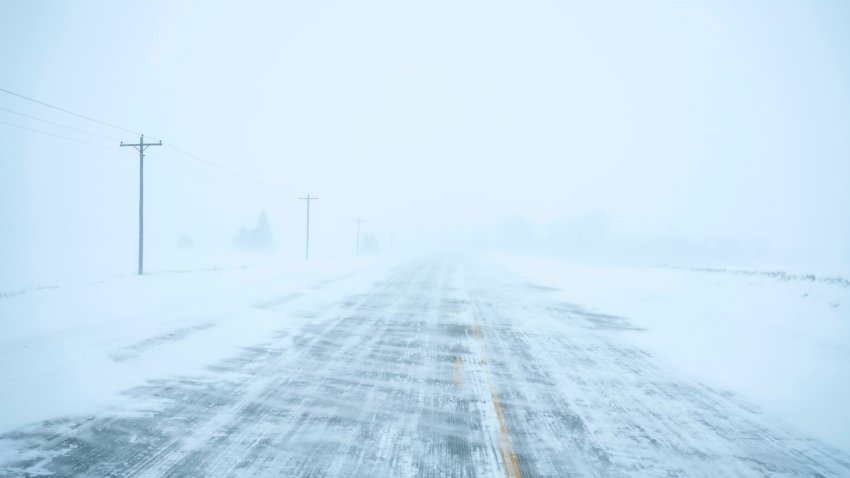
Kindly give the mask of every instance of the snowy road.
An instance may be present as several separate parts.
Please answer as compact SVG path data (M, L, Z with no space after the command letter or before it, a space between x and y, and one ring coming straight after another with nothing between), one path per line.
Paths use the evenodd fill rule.
M399 266L365 294L341 298L331 306L312 311L308 325L280 333L230 359L213 365L206 376L163 379L127 392L135 407L88 417L67 417L0 436L0 440L21 450L11 461L0 464L0 474L15 476L49 474L59 476L429 476L850 476L848 456L789 430L737 397L676 377L657 366L649 355L629 344L628 335L641 333L623 319L590 313L550 298L545 287L524 282L507 272L476 262L433 258ZM263 306L274 312L277 303L272 296Z

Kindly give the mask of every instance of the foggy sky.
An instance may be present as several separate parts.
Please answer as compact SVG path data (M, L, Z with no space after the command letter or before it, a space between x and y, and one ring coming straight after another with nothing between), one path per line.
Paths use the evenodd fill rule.
M819 264L850 271L850 59L850 5L841 1L614 2L44 2L4 1L0 18L1 87L160 139L234 171L280 186L271 189L207 166L168 147L151 148L146 168L146 231L151 252L172 247L182 233L202 244L225 248L240 224L252 225L261 209L266 209L284 255L298 256L303 248L304 193L320 196L313 209L317 254L350 256L356 216L367 219L363 229L385 239L391 231L402 244L442 243L474 246L518 223L540 235L597 224L588 235L622 251L628 243L656 245L651 261L664 260L664 251L679 248L672 260L744 262L751 250L768 264ZM136 245L138 160L117 141L138 141L137 136L76 118L0 93L0 106L110 137L89 136L0 111L0 119L103 145L105 150L0 124L0 173L3 275L17 277L36 269L63 268L87 259L112 264L120 258L132 272Z

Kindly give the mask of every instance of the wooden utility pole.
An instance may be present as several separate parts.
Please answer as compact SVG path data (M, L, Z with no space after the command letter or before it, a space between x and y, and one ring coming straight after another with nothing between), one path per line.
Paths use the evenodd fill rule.
M307 210L306 221L306 236L305 255L305 259L309 259L309 251L310 229L310 202L313 200L318 200L318 197L311 197L309 194L305 197L299 197L299 199L306 201Z
M356 256L359 257L360 255L360 233L361 223L366 221L359 218L354 220L357 224L357 229L356 250Z
M121 147L133 147L139 151L140 159L139 213L139 242L138 265L138 274L143 275L143 203L144 183L143 179L144 167L144 152L147 147L152 146L161 146L162 142L160 141L156 143L144 143L144 135L140 135L140 140L138 144L126 144L122 142L120 144Z

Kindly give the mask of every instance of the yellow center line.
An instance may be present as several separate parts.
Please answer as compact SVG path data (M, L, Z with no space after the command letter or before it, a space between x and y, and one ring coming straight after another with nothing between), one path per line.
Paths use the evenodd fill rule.
M455 371L454 380L454 384L457 386L463 386L462 368L463 362L460 356L455 358L454 365L454 373Z
M492 402L499 421L500 436L499 450L504 466L505 474L507 478L521 478L521 473L516 455L512 447L509 429L502 410L501 400L495 388L491 388L491 394Z
M517 458L512 446L512 442L508 425L503 412L502 403L497 390L493 382L488 360L484 348L483 339L480 328L473 314L473 322L472 333L474 337L480 344L480 364L486 373L491 390L491 399L499 424L499 433L498 440L499 452L503 466L506 478L521 478L522 475Z

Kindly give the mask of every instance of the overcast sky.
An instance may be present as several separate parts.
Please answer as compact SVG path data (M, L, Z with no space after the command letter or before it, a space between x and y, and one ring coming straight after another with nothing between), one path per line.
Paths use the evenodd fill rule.
M4 2L0 19L0 87L154 137L238 173L280 187L269 188L202 163L169 147L153 148L146 164L147 232L151 250L171 248L184 232L203 245L227 245L239 224L251 224L265 208L284 251L299 254L303 245L304 204L296 197L308 193L321 197L313 208L317 254L350 254L356 216L365 218L364 230L410 243L421 237L456 237L457 231L521 220L543 231L554 224L582 224L595 217L619 236L640 241L675 237L710 248L719 243L766 251L771 262L826 264L850 270L850 3L843 1L523 2L474 1L382 2ZM0 182L4 275L11 276L66 265L94 256L107 262L126 257L129 271L134 268L139 161L115 140L137 141L133 134L76 118L0 92L0 107L107 137L77 132L0 110L0 120L98 144L105 149L52 137L0 123Z

